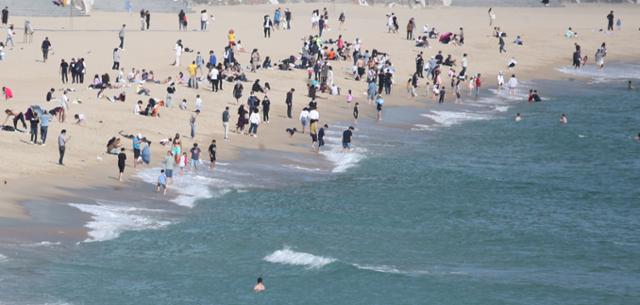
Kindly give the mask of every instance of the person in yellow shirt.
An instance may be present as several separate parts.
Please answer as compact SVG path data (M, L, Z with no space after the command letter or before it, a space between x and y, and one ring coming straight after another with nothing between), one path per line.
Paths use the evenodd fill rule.
M235 33L233 29L230 29L228 33L228 39L230 48L231 47L235 46L236 37Z
M196 76L197 72L197 66L195 61L194 61L188 66L189 80L189 87L191 87L197 89L198 89L198 84Z

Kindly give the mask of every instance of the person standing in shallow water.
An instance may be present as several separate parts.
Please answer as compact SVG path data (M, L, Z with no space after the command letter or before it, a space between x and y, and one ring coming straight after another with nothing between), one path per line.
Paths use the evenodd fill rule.
M117 162L119 173L118 179L121 183L123 180L123 174L125 169L127 156L126 158L125 148L123 147L117 157L118 158Z

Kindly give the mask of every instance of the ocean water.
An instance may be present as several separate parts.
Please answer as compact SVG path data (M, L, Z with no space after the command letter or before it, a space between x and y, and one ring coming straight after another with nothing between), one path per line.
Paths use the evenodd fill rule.
M171 203L160 206L102 202L73 203L76 208L92 214L89 239L77 244L43 243L0 247L0 304L446 304L640 304L640 160L640 143L633 138L640 130L640 91L626 91L624 82L614 80L589 84L581 81L536 82L545 102L532 104L490 92L482 99L460 105L449 104L428 109L386 109L384 124L361 123L355 135L356 152L343 155L332 138L322 160L291 156L271 156L279 162L265 162L259 156L243 163L221 164L215 175L188 176L177 182L185 191ZM251 289L258 275L263 277L268 291L256 295ZM328 136L335 138L347 124L335 125ZM155 171L141 172L141 178L153 182ZM569 124L559 125L560 113L567 113ZM525 119L517 124L512 118L519 111Z

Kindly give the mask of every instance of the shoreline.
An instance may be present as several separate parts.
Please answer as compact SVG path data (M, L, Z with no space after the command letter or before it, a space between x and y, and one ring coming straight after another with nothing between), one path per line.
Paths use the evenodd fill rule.
M84 156L78 161L65 168L63 175L56 167L43 170L41 165L22 168L17 172L2 178L9 183L3 185L3 203L0 207L0 214L2 218L29 221L31 215L23 205L25 201L59 199L66 199L84 189L101 187L115 191L139 186L143 182L132 175L128 176L127 183L132 185L123 186L113 179L116 164L105 157L105 161L92 161L93 155L101 145L102 138L97 139L91 134L91 130L95 130L96 136L103 126L93 125L84 130L75 128L74 132L83 133L82 138L78 140L88 144L79 153ZM297 127L297 120L288 121L277 118L269 129L262 127L265 134L260 134L258 141L232 134L232 146L224 145L219 141L219 155L224 156L224 161L232 160L242 162L239 156L246 149L267 150L276 153L280 152L305 154L306 135L302 138L297 136L294 140L282 140L285 136L283 131L284 127L293 125ZM399 58L413 56L419 51L424 51L429 54L433 54L439 49L458 55L463 49L435 44L431 49L419 49L403 46L391 52L391 56L399 66L397 81L393 91L394 95L386 97L388 106L411 107L417 106L426 109L433 109L436 104L427 98L427 102L416 102L406 98L404 83L404 75L411 70L412 59L402 63L398 62ZM578 77L564 74L556 69L570 64L556 54L551 54L550 58L534 59L537 54L537 50L529 48L516 51L520 64L515 72L521 75L525 75L524 80L542 79L549 80L557 80L577 78ZM484 88L493 88L496 71L495 66L504 66L508 57L495 58L494 51L493 40L485 39L481 33L490 31L483 29L468 29L473 32L476 42L472 42L471 53L474 57L472 61L472 72L481 72L486 75ZM272 111L275 117L280 117L284 110L281 104L283 94L293 81L299 93L296 97L297 105L304 104L307 98L302 96L302 88L300 80L304 71L296 70L292 72L264 71L257 75L249 74L253 78L259 78L273 82L275 89L270 94L275 105ZM344 101L344 95L321 100L323 121L336 122L347 121L350 116L349 106ZM141 122L137 125L120 128L132 132L137 129L142 130L145 135L149 135L156 139L176 131L175 125L185 125L183 116L174 112L167 115L169 122L164 124L170 126L161 130L147 122ZM444 12L453 13L470 14L484 9L453 7L449 8L439 7L434 9L415 11L405 8L393 8L402 18L416 14L426 16ZM349 88L353 89L355 94L360 94L363 84L349 79L342 73L346 65L344 62L336 62L336 79L340 81L343 93ZM207 131L196 140L216 138L220 139L220 130L217 118L220 108L211 115L217 119L204 121L199 128ZM606 39L624 42L631 30L626 30L623 37L599 37L598 33L587 33L577 41L592 48L596 42ZM638 47L628 47L624 49L617 44L618 49L612 49L610 57L617 61L636 59L639 52L634 52ZM127 22L135 24L135 16L123 17L118 13L96 12L95 16L78 21L78 26L82 27L93 23L87 21L93 18L103 21L114 16L125 18ZM389 36L385 32L380 32L381 28L363 39L367 42L372 41L366 48L374 48L387 40ZM225 17L228 20L238 16L231 11L237 7L214 7L220 15L218 22L225 25ZM248 14L259 14L264 11L269 11L274 8L270 4L245 7ZM97 50L104 62L94 62L95 71L105 71L110 61L103 58L108 58L108 53ZM118 106L118 109L107 109L111 106L96 106L97 111L105 111L108 116L120 116L125 108ZM597 10L598 12L609 6L596 4L583 7L575 7L591 14ZM304 20L307 11L318 4L289 5L303 12L298 14ZM361 113L370 118L375 116L375 111L364 102L361 105ZM25 103L28 99L39 100L40 92L27 92L23 89ZM186 37L195 45L199 43L194 32L185 32L178 35ZM340 7L349 9L354 14L363 13L363 9L353 5L340 5ZM163 67L157 71L164 76L175 74L176 69ZM152 165L156 165L162 153L163 149L154 149ZM90 90L83 89L74 98L84 99L93 94ZM367 10L365 16L373 12L381 13L391 9L384 7L377 7ZM163 22L174 18L172 14L158 14L154 15ZM144 67L159 59L155 57L134 65L137 67ZM567 40L557 44L566 46L560 52L567 53L573 40ZM290 34L287 41L293 49L297 48L299 43ZM568 8L549 8L550 15L560 14ZM46 18L32 18L39 22L57 24L61 23ZM179 90L188 92L185 97L191 102L194 91L182 88ZM625 28L632 29L630 22L633 15L630 11L626 17L627 23ZM260 33L253 33L246 36L249 41L260 38ZM537 37L532 39L531 44L542 45L545 40ZM349 35L349 40L360 33L351 31L347 28L344 35ZM513 23L518 16L504 16L506 23ZM281 58L287 51L274 51L273 58ZM563 39L560 28L551 38ZM309 34L304 21L296 26L304 28L302 33ZM149 32L153 40L165 32ZM230 85L226 84L225 100L229 98ZM17 61L11 62L7 61L8 69L16 66ZM151 85L154 91L161 91L163 87ZM170 32L169 27L163 24L160 30ZM131 31L134 42L140 33ZM88 112L87 108L82 105L72 106ZM248 53L239 54L243 62L247 58ZM67 58L74 54L66 50L63 57ZM25 159L38 155L25 152ZM586 25L575 26L584 33ZM440 22L452 28L451 23L444 20ZM363 16L357 15L354 19L358 21L362 21ZM171 56L163 53L162 57L168 61ZM420 94L424 94L424 85L420 84ZM469 17L484 20L486 16L477 17L473 15ZM227 103L233 113L235 104ZM397 44L406 43L397 37L393 37L397 39ZM105 124L113 129L114 121ZM222 16L223 12L231 13L228 17ZM67 42L67 38L62 37L60 43ZM24 81L21 76L16 76L17 81ZM206 46L198 45L199 49L205 50ZM523 9L524 14L531 12L527 9ZM75 32L62 33L62 35L68 35ZM128 173L132 173L132 168L128 167ZM226 29L216 29L221 33ZM218 35L217 40L221 40L222 35ZM490 44L482 40L490 40ZM50 151L54 151L50 147L46 147ZM36 174L36 178L28 176ZM284 43L284 37L279 41ZM112 45L111 41L105 45ZM515 10L504 9L510 12ZM133 99L140 98L134 95ZM524 58L531 61L527 63ZM363 102L362 97L357 98ZM298 117L296 112L293 117ZM332 32L332 36L338 33ZM125 110L128 111L128 103ZM56 132L50 132L53 136ZM534 12L539 13L540 9ZM212 99L222 99L218 97Z

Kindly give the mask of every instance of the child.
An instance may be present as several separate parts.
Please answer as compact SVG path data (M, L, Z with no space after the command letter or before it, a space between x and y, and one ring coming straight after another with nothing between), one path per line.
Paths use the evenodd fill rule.
M184 152L183 153L180 157L179 161L180 175L183 176L184 174L184 169L187 163L187 154L188 153Z
M353 100L352 92L350 88L348 91L348 93L346 99L347 103L351 103Z
M160 192L161 187L163 190L163 195L166 195L167 189L167 178L165 174L165 170L163 169L159 172L161 172L160 176L158 178L156 192Z

